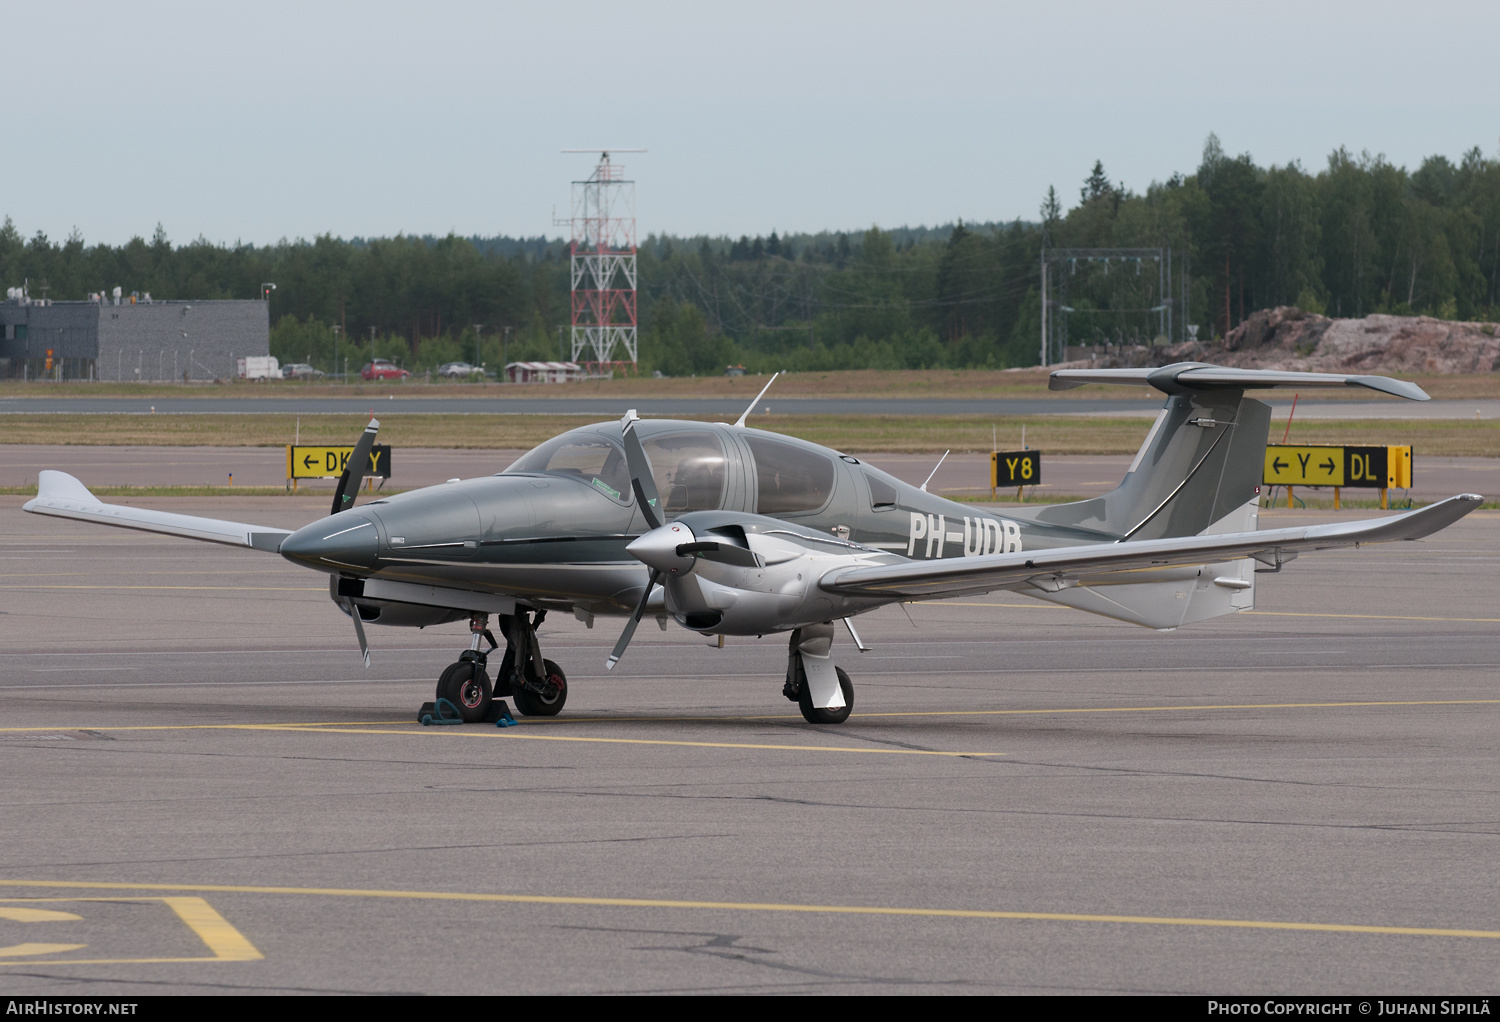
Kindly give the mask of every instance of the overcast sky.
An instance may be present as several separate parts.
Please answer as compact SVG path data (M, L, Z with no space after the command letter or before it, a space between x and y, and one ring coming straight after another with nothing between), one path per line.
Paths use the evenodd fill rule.
M710 3L592 2L120 3L0 1L0 34L7 40L0 72L0 209L25 233L117 243L162 224L175 243L417 233L560 235L552 214L567 215L570 180L586 176L594 161L565 147L644 147L650 152L618 156L637 185L640 232L744 234L1033 218L1049 184L1071 205L1095 158L1132 190L1196 167L1206 135L1216 131L1226 152L1319 170L1334 147L1367 150L1414 169L1425 155L1500 150L1500 3L1484 2L1097 3L801 2Z

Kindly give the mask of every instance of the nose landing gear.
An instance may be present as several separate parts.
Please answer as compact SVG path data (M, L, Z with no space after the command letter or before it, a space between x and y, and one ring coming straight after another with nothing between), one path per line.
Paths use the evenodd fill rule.
M486 671L488 653L499 646L488 628L488 614L476 613L470 615L471 647L461 654L459 660L445 669L437 682L435 697L440 700L445 699L460 709L464 723L473 723L490 719L494 691ZM480 648L481 640L489 641L489 651ZM509 712L502 701L497 709L504 713Z
M532 612L519 608L514 615L499 615L499 629L506 640L505 651L493 684L486 671L488 655L500 646L489 629L487 613L470 614L471 646L442 673L436 688L436 698L447 700L459 709L465 724L509 718L509 709L503 697L512 696L520 713L531 716L556 716L564 706L567 694L567 677L555 662L543 658L536 632L545 617L545 611ZM481 639L489 644L489 650L481 649Z

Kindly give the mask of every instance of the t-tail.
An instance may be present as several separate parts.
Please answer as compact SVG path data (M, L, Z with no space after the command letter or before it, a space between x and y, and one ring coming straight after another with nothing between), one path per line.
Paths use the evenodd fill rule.
M1039 509L1035 521L1091 529L1120 542L1254 531L1271 414L1268 403L1244 396L1247 389L1345 387L1362 387L1413 400L1430 398L1416 385L1384 377L1236 369L1200 363L1179 363L1155 369L1058 370L1051 375L1050 389L1062 391L1091 382L1151 386L1167 395L1165 402L1119 486L1102 497ZM1244 559L1192 569L1175 569L1167 579L1159 573L1134 580L1117 576L1093 585L1087 579L1055 593L1028 593L1044 599L1155 628L1167 628L1254 607L1254 572L1269 568Z

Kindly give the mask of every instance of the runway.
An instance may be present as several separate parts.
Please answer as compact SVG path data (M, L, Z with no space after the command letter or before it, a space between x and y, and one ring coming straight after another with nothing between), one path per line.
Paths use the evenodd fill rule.
M682 398L628 397L592 398L535 395L530 388L518 387L516 397L464 397L461 392L443 396L407 396L396 386L387 392L355 397L56 397L41 390L34 396L0 399L0 414L364 414L370 411L405 414L538 414L590 416L601 420L618 418L626 408L636 408L643 417L667 417L683 415L738 417L749 402L743 397ZM1116 388L1136 396L1115 398L776 398L772 391L756 409L784 415L1105 415L1115 417L1154 417L1160 408L1160 395L1144 388ZM1326 419L1396 418L1401 419L1493 419L1500 414L1500 399L1412 401L1384 398L1362 400L1309 398L1298 401L1296 414L1303 418ZM1279 395L1267 402L1279 411L1291 408L1293 397Z
M1500 513L1482 510L1427 541L1305 556L1258 582L1256 611L1160 635L1007 594L879 611L860 620L871 653L835 645L857 688L854 714L845 726L809 727L780 695L784 640L732 640L720 651L692 632L644 627L616 672L602 670L620 622L549 617L540 638L571 681L565 715L512 728L416 726L413 713L467 636L464 627L371 630L373 667L362 668L348 620L328 601L323 579L268 555L19 514L20 496L0 499L0 976L26 994L239 993L1487 993L1500 960L1500 898L1494 882L1499 833ZM324 497L155 500L164 508L294 528L327 509ZM1262 527L1353 517L1267 511Z

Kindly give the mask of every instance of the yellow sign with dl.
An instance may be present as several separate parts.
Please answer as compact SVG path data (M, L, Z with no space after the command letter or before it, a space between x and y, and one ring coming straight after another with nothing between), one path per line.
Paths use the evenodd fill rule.
M303 446L287 445L286 450L286 479L322 478L336 478L342 475L354 450L353 446ZM363 473L367 477L391 478L391 449L389 445L374 445Z
M1297 446L1293 445L1267 445L1262 479L1265 485L1342 487L1387 489L1411 487L1412 453L1410 445L1370 446L1332 445Z

